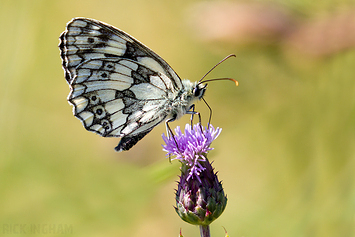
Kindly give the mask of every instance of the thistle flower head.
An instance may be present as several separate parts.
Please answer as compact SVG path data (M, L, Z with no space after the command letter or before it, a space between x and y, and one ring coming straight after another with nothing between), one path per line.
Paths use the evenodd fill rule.
M163 150L167 152L167 156L176 156L171 160L177 159L188 166L190 171L187 179L195 177L200 180L199 175L205 168L201 166L200 162L206 160L206 155L208 151L213 150L210 146L213 140L215 140L223 130L219 128L215 129L211 124L208 128L202 128L199 124L192 127L188 124L186 124L185 129L185 134L182 133L178 125L175 130L176 135L167 137L163 134L163 139L165 143L163 146Z
M176 128L174 137L167 137L163 135L163 140L167 143L163 146L163 150L167 152L167 156L176 155L174 159L178 159L181 163L181 174L176 193L176 205L175 210L181 218L188 223L202 226L206 226L219 217L225 209L227 201L221 182L219 182L216 174L207 157L208 151L213 150L210 146L213 140L217 138L221 131L219 128L216 129L212 126L202 129L200 125L195 125L192 129L190 125L186 125L185 130L185 135L181 132L179 127Z

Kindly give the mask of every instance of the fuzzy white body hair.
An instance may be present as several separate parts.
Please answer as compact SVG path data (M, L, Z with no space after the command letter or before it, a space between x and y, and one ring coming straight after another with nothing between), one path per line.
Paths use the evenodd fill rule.
M195 101L199 99L198 97L194 96L193 91L197 84L196 82L194 83L186 79L182 81L182 85L183 85L181 90L177 92L175 98L169 100L172 102L168 104L170 108L168 108L169 112L169 118L173 118L178 119L185 115L190 108L190 107Z

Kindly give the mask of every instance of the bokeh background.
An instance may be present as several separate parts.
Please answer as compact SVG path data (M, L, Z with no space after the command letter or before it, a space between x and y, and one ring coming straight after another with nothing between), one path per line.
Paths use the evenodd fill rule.
M72 109L66 100L69 90L63 75L57 40L70 18L80 16L97 19L113 25L129 33L159 54L184 78L199 80L211 67L228 54L235 53L237 57L226 61L210 74L208 78L231 77L239 81L239 88L227 81L210 83L205 98L213 109L212 125L224 128L221 135L212 145L216 149L208 154L221 179L228 197L227 209L211 226L212 236L224 236L224 226L230 236L295 236L355 236L355 109L355 3L349 0L257 1L211 1L115 0L91 1L0 0L0 11L0 236L178 236L181 227L184 236L199 236L198 228L182 222L174 211L174 191L179 173L178 162L170 164L161 148L164 125L156 128L129 152L115 153L113 149L120 139L107 139L86 131L72 113ZM201 102L196 105L205 123L208 116L207 107ZM170 126L183 126L190 120L187 116Z

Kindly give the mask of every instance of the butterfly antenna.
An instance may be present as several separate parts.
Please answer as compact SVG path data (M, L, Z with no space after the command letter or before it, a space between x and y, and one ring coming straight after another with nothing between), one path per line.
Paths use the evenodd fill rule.
M203 83L211 81L225 80L229 80L234 82L236 85L237 87L239 84L240 83L236 80L232 78L215 78L217 79L213 79L205 80L199 83Z
M236 57L236 56L235 54L231 54L229 55L223 59L209 70L199 81L199 83L202 83L202 80L213 70L219 65L223 62L232 57Z

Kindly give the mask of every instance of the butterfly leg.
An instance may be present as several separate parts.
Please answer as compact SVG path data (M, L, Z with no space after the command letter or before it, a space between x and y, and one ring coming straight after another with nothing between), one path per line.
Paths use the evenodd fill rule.
M171 135L178 149L178 145L172 130L169 125L169 123L174 121L176 120L176 116L175 116L171 118L165 121L165 122L167 133L168 138L170 138Z
M169 139L171 135L174 139L174 135L171 128L170 127L168 123L172 122L176 120L176 116L173 116L175 117L166 120L165 123L167 135L167 136Z
M210 112L209 114L208 127L209 127L211 123L212 113L212 109L208 104L204 98L202 98L202 99L207 106Z
M173 117L165 121L166 129L168 138L170 138L171 135L173 139L177 148L179 149L177 150L181 153L174 135L172 130L169 125L169 122L172 122L176 120L176 116ZM169 154L169 161L171 164L171 158Z
M195 104L192 104L189 109L188 111L191 111L191 116L190 118L191 130L193 126L193 120L195 113Z
M194 115L198 115L199 121L199 125L202 132L202 126L201 117L200 113L195 111L194 108L195 110L195 104L194 104L192 105L191 105L189 109L186 113L189 114L191 114L190 122L191 124L191 130L193 127L193 119Z

